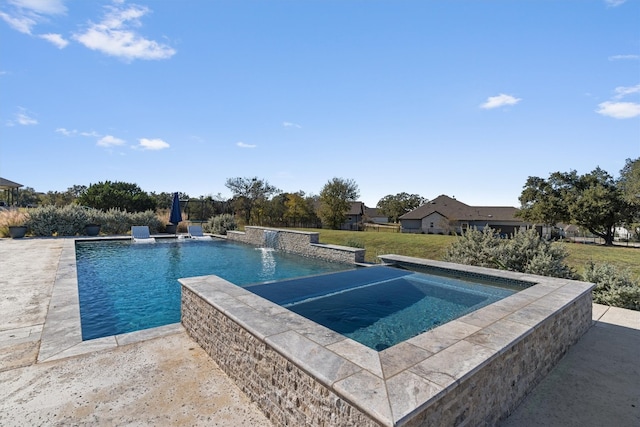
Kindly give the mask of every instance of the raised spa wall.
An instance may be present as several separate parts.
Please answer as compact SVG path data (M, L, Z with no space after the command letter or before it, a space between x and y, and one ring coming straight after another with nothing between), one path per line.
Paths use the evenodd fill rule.
M328 329L216 276L208 276L182 279L182 323L188 332L216 362L261 409L275 425L350 426L494 425L509 414L591 325L591 291L593 285L589 283L480 268L394 255L380 256L383 262L417 266L469 277L499 277L511 283L531 285L516 294L382 351L378 352Z
M226 236L227 240L240 242L256 246L267 246L280 251L337 262L351 264L364 262L365 250L351 247L323 244L319 244L319 233L315 232L304 232L252 226L246 226L244 232L236 231L228 231Z

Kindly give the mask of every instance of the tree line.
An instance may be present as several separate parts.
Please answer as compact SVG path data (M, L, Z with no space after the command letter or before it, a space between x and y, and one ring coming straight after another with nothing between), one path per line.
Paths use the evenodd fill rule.
M640 235L640 158L627 160L617 179L599 167L581 176L575 171L551 173L548 178L529 176L519 198L521 205L517 215L525 221L540 225L574 224L603 239L606 244L612 244L616 227L624 227ZM226 179L225 185L233 195L227 199L219 195L194 198L185 193L179 193L184 208L192 219L206 220L219 214L232 214L244 225L339 228L345 222L352 203L359 199L359 187L353 179L332 178L323 187L318 195L307 194L303 191L285 192L270 184L267 180L256 177L235 177ZM45 194L39 194L29 187L19 191L20 206L50 205L61 206L76 204L104 210L115 208L131 212L170 209L173 193L147 193L134 183L104 181L87 186L75 185L64 192L50 191ZM397 223L402 215L428 202L426 198L419 195L403 192L384 196L376 205L380 214L386 216L389 222Z

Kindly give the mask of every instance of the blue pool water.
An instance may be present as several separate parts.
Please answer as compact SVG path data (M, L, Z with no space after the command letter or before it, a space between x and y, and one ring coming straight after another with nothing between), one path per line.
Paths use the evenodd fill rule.
M216 239L209 241L160 239L154 244L132 244L128 241L76 242L76 254L82 334L84 340L124 333L179 322L181 293L178 278L215 274L235 284L242 285L273 281L352 269L349 265L332 263Z
M283 281L272 284L246 286L249 290L284 307L378 351L382 350L515 293L517 289L466 281L458 278L421 273L384 266L376 266L344 272L340 272Z

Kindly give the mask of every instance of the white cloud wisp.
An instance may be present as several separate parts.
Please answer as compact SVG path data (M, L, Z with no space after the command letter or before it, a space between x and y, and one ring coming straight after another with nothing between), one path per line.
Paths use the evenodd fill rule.
M256 148L257 146L258 145L249 144L245 143L240 141L241 142L237 142L236 145L241 148Z
M521 99L510 95L503 94L499 94L499 95L488 98L486 102L480 105L480 108L487 109L492 109L507 106L515 105L521 101Z
M625 87L616 87L614 91L615 93L612 101L608 101L598 104L599 108L595 111L601 115L618 119L626 119L640 116L640 103L627 101L622 101L623 98L632 95L640 94L640 84L635 86Z
M108 11L99 23L91 23L85 31L81 33L74 34L73 38L89 49L94 50L129 61L137 59L148 60L157 60L170 58L177 52L169 46L147 39L136 32L133 28L141 26L140 19L149 12L148 8L136 5L130 5L126 6L118 4L117 6L107 6Z
M67 10L64 4L63 0L9 0L10 10L0 12L0 18L6 22L11 27L15 30L25 34L31 35L34 27L39 23L46 20L48 16L65 14Z
M139 149L155 151L166 149L171 145L161 139L157 139L139 138L139 146L133 147Z
M115 146L121 146L125 144L126 142L125 140L115 137L111 135L106 135L98 140L97 145L103 147L107 147L107 148Z

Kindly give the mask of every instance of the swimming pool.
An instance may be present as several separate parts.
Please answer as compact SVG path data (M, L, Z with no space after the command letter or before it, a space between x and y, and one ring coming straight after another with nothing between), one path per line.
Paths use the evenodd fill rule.
M159 239L157 244L132 244L127 240L102 241L98 242L76 241L76 260L81 323L83 341L180 322L180 289L179 278L215 274L239 285L267 282L331 272L353 269L352 265L330 262L217 239L207 241L184 239Z
M246 286L248 290L330 329L355 340L375 350L380 351L511 295L522 289L514 286L509 287L486 284L441 275L420 273L386 266L374 266L355 270L287 280L275 283Z

